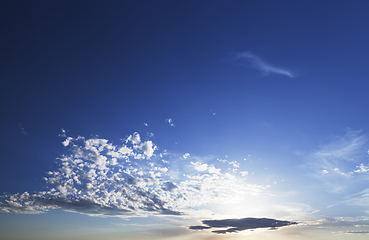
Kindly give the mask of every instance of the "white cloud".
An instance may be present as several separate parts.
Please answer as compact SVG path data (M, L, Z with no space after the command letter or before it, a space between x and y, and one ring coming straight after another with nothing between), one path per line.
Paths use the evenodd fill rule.
M123 145L118 151L120 153L124 155L130 155L133 151L132 149L127 147L128 146ZM113 151L109 154L112 155L115 153L117 153ZM121 155L119 154L118 155L114 155L118 157Z
M172 127L174 127L174 124L172 119L170 118L165 120L167 121L166 122Z
M221 169L214 168L216 167L212 165L212 167L211 165L208 169L209 173L214 174L221 174Z
M191 163L197 171L203 172L203 171L207 170L208 166L207 164L202 164L199 162L194 162L196 163L191 162Z
M148 158L150 158L153 154L153 153L156 149L157 147L151 142L153 141L146 141L141 144L140 148L144 153L147 157Z
M70 141L72 138L71 137L67 137L69 138L65 139L62 143L65 147L69 145Z
M136 131L134 134L129 136L126 141L126 143L130 141L132 144L139 144L141 141L140 136Z
M54 209L58 209L92 215L119 216L128 216L154 214L176 215L191 212L196 207L210 203L230 203L239 202L249 195L259 194L267 190L266 186L245 183L242 179L229 173L222 174L222 169L203 161L210 161L211 157L192 157L200 160L196 162L183 161L183 158L165 152L160 157L153 154L157 147L151 140L142 142L138 133L128 136L125 144L121 146L114 145L106 139L100 138L85 139L84 137L68 138L67 144L69 155L62 155L58 160L59 166L57 171L50 171L45 178L47 185L47 190L32 194L26 193L2 196L6 199L0 203L0 212L39 213Z
M368 166L364 166L364 165L362 162L359 167L358 165L357 168L360 168L354 171L356 173L364 173L369 171L369 167Z
M66 136L66 132L62 127L61 131L62 133L57 136L61 137L68 137Z
M266 75L270 73L272 73L284 75L289 77L292 78L294 77L292 73L291 72L284 69L273 66L272 66L266 62L261 60L258 56L255 55L250 52L244 52L237 54L235 60L240 61L240 60L244 60L251 64L251 66L257 69Z
M190 153L185 153L183 156L184 159L188 158L190 155Z
M230 161L232 162L227 162L235 168L239 168L240 165L239 164L237 161Z

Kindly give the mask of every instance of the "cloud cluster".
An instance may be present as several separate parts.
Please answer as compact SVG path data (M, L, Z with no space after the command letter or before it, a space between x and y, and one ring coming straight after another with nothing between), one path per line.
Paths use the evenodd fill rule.
M258 56L255 55L250 52L243 52L238 54L237 53L235 60L239 61L242 60L246 61L254 68L260 71L264 74L266 75L270 73L279 74L287 76L291 78L295 77L294 76L291 72L284 69L273 66L272 66L266 62L261 60Z
M150 214L181 215L202 205L214 202L219 203L230 203L239 201L247 195L262 193L267 187L245 183L230 172L225 172L211 164L202 163L200 158L185 154L186 158L171 156L167 153L153 154L159 149L151 140L143 141L138 133L131 134L119 145L114 145L106 139L101 138L67 137L63 131L65 139L62 143L69 153L58 158L59 166L56 171L49 171L45 178L49 190L31 194L27 192L23 193L10 194L3 196L4 200L0 204L0 211L5 212L32 213L41 213L53 209L58 209L92 215L121 216L129 216Z
M263 218L243 218L241 219L234 219L212 220L205 220L201 222L206 226L190 226L189 229L194 230L200 230L216 228L227 228L220 230L214 230L211 232L220 234L231 233L236 233L240 231L248 230L252 230L262 228L268 228L274 230L281 227L293 225L298 224L297 222L286 221L273 219Z

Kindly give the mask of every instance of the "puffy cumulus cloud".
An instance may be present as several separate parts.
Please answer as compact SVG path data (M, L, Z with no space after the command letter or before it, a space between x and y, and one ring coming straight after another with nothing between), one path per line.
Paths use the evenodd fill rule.
M71 139L72 141L72 138L70 137L69 137L65 139L62 143L65 147L69 145Z
M142 150L145 155L149 158L153 155L154 151L158 148L151 142L153 141L146 141L142 143L138 148Z
M216 228L227 228L219 230L214 230L211 232L220 234L231 233L236 233L240 231L248 230L252 230L262 228L267 228L271 230L274 230L281 227L299 224L296 222L288 221L272 219L264 218L243 218L241 219L234 219L212 220L203 220L202 223L206 226L190 226L189 229L194 230L200 230Z
M156 145L151 141L143 141L138 133L133 133L121 144L115 145L103 138L66 137L62 143L67 149L68 154L57 157L59 165L56 171L49 171L45 179L48 190L31 194L27 192L7 195L2 196L3 200L0 204L0 211L5 212L30 213L41 213L54 209L58 209L92 215L119 216L133 216L151 214L176 215L189 214L195 209L203 205L211 203L231 203L240 201L248 195L260 194L268 188L260 185L248 184L230 172L222 173L221 169L207 163L183 161L182 154L178 158L166 152L155 155ZM209 157L202 160L208 161Z
M132 135L131 135L126 139L126 143L129 142L131 142L133 144L139 144L141 141L140 135L136 132Z
M217 169L214 165L210 165L209 167L209 165L205 163L203 164L199 162L191 162L192 166L193 164L194 169L200 172L204 172L206 171L211 174L221 174L221 169Z
M197 171L203 172L204 171L208 169L208 165L206 164L202 164L199 162L194 162L196 163L191 162L191 163Z
M364 173L369 171L369 166L365 166L362 162L360 165L361 166L356 166L358 169L353 172L357 173Z

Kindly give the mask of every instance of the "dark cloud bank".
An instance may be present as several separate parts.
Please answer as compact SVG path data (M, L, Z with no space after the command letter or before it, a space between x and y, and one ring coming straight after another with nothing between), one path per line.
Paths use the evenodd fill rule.
M201 230L215 228L228 228L224 230L216 230L211 232L221 234L230 233L235 233L240 231L247 230L262 228L269 228L270 230L274 230L280 227L288 226L298 224L297 222L286 221L273 219L263 218L244 218L240 219L234 219L212 220L205 220L201 222L206 226L190 226L189 229L196 230Z

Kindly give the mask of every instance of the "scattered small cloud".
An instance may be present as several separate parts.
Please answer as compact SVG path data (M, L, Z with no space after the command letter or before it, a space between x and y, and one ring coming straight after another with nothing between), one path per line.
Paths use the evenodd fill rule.
M62 128L61 131L61 133L57 136L65 138L67 137L66 134L66 130Z
M174 124L172 119L170 118L165 120L167 121L166 122L172 127L174 127Z
M20 130L23 135L27 135L27 133L22 125L23 124L19 124Z
M184 159L188 158L190 155L190 153L185 153L183 156Z
M270 73L279 74L287 76L294 79L294 75L289 71L278 67L273 66L262 60L257 56L248 51L247 52L243 52L236 55L235 60L236 61L245 61L251 65L251 67L252 67L260 71L264 74L267 75Z
M143 125L147 127L149 125L147 123L143 123L145 124Z
M240 219L234 219L212 220L203 220L202 223L206 226L190 226L189 229L194 230L200 230L218 228L226 228L228 229L214 230L211 232L219 234L233 233L237 233L240 231L249 230L253 230L261 228L266 228L270 230L275 230L278 228L286 226L294 225L298 224L297 222L278 220L274 219L262 218L244 218Z

